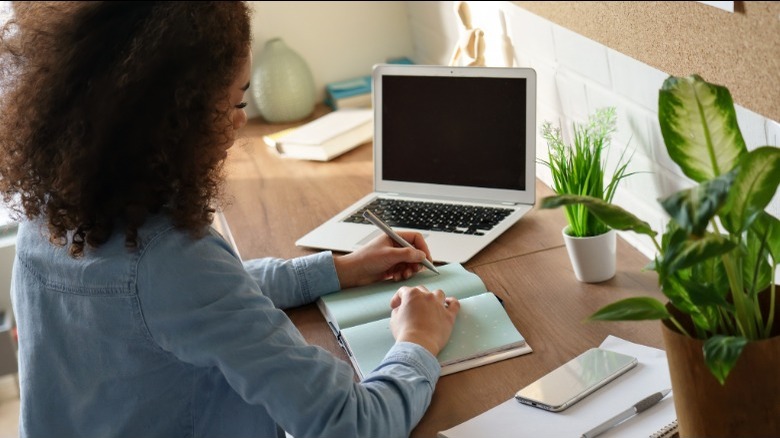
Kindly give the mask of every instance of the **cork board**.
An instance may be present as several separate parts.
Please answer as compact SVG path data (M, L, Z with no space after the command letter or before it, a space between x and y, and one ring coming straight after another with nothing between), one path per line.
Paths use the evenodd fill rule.
M758 1L736 1L733 14L695 1L669 2L541 1L514 1L516 5L591 39L671 75L684 76L697 73L709 82L727 86L736 104L776 121L780 121L780 2Z

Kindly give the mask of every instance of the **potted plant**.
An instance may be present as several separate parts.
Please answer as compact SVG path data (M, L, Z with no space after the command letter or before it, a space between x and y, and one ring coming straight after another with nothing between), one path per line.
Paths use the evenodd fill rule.
M615 302L596 311L588 320L661 320L681 436L780 436L780 377L780 325L775 320L780 317L776 303L775 271L780 257L780 221L764 211L780 185L780 148L764 146L748 152L737 122L732 98L727 88L707 82L697 75L686 77L668 77L659 93L659 122L669 157L698 185L675 193L659 201L670 217L661 237L645 222L621 208L594 197L570 195L544 198L541 209L581 204L612 228L648 235L655 245L658 254L647 267L657 272L660 288L669 301L664 303L649 297L635 297Z
M594 114L590 115L586 124L573 124L573 145L568 145L563 141L560 127L553 127L550 122L543 123L541 132L548 145L548 160L539 159L538 162L549 168L552 176L552 188L557 194L582 195L597 198L611 203L620 180L630 175L626 173L628 161L622 153L608 182L607 179L607 156L611 143L611 137L616 129L615 107L608 107L597 110ZM604 282L615 275L615 258L616 236L614 231L580 204L565 205L565 212L568 224L561 232L576 276L581 282Z

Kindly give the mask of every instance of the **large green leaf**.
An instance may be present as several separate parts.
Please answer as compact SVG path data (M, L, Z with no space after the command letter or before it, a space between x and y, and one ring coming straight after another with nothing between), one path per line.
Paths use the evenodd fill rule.
M772 278L772 268L768 260L769 250L765 241L766 236L755 233L752 227L748 233L742 248L743 253L742 260L742 266L743 272L742 277L745 291L749 293L751 297L768 287Z
M679 310L687 314L691 317L698 334L703 334L703 330L710 331L713 327L713 322L708 313L705 312L705 308L701 308L693 303L689 294L689 290L685 286L686 280L680 275L681 271L677 271L674 275L670 275L666 277L661 285L663 293L667 296L674 307Z
M676 221L678 225L689 233L698 236L703 235L710 221L717 213L720 208L725 204L736 175L731 171L712 180L706 181L690 189L680 191L660 201L661 205L672 218Z
M748 340L742 337L715 335L704 342L703 348L704 360L708 367L722 386L728 375L734 366Z
M722 235L711 233L706 233L699 238L684 240L674 247L670 246L663 259L664 266L666 272L672 273L678 270L690 267L707 259L721 255L733 249L736 245L733 241Z
M691 303L698 307L717 306L729 309L733 306L726 301L726 294L727 290L722 292L720 286L712 283L701 283L697 281L687 280L681 280L680 283L687 293ZM701 263L705 265L710 263ZM724 282L723 284L728 284Z
M755 217L756 213L765 209L773 197L780 183L780 148L768 146L764 146L750 152L741 159L736 178L724 209L724 214L727 219L723 221L725 227L732 233L739 233L745 230L750 224L750 219Z
M733 101L728 89L722 86L708 83L696 74L686 77L669 77L664 83L659 93L659 123L669 156L678 164L685 175L698 182L708 180L731 170L747 150L737 122Z
M650 320L665 319L671 317L663 304L656 299L648 297L634 297L615 302L600 309L589 317L588 320L613 321L638 320Z
M751 226L751 232L753 232L760 236L766 236L764 240L775 262L776 263L780 263L780 220L773 216L763 211L761 211Z
M608 203L600 199L588 196L568 195L557 195L543 198L540 204L540 208L547 209L556 208L562 206L580 204L585 206L596 217L611 228L622 231L632 231L654 237L657 233L651 229L649 224L622 208L616 205Z
M720 304L727 306L725 299L728 292L729 288L725 267L720 257L714 257L692 266L691 271L691 277L687 281L693 284L691 288L701 288L709 294L719 297ZM718 300L717 297L712 299Z

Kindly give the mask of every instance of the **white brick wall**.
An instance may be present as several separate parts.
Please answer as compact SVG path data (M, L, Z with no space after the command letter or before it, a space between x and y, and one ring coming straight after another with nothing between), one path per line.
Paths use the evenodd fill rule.
M570 139L572 122L583 122L597 108L607 106L617 107L618 131L614 137L610 158L614 161L623 149L635 153L629 169L640 173L622 181L614 202L648 221L656 231L662 231L666 216L656 200L684 187L690 187L692 183L668 157L657 121L658 92L668 74L529 12L510 2L488 2L468 2L472 12L473 26L482 28L486 32L488 45L503 33L499 17L503 14L508 35L515 53L516 65L535 69L538 77L537 128L537 157L543 157L547 146L538 133L542 123L548 121L561 126L566 140ZM414 48L414 60L421 64L446 64L457 39L458 22L453 2L407 2ZM780 145L780 124L736 104L738 121L749 150L767 144ZM622 232L622 237L650 258L656 253L650 238ZM780 196L778 194L766 210L780 218ZM537 164L538 177L549 185L551 181L549 170ZM487 66L501 66L498 57L486 57Z

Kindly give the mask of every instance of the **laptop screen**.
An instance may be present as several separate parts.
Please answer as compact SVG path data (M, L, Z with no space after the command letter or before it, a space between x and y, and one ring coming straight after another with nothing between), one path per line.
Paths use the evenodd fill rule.
M472 197L499 201L526 202L534 200L535 178L535 76L530 69L507 68L394 65L374 67L376 182L380 191L396 191L435 196Z
M383 130L382 134L383 174L386 180L520 190L525 189L526 89L526 78L462 77L434 76L388 76L384 78L382 108Z

